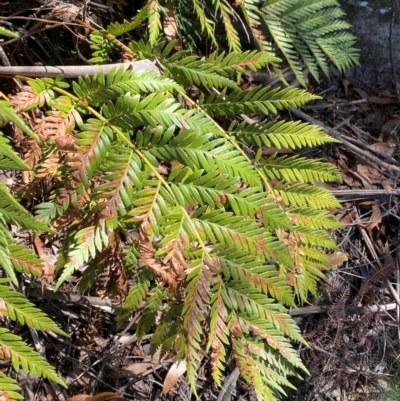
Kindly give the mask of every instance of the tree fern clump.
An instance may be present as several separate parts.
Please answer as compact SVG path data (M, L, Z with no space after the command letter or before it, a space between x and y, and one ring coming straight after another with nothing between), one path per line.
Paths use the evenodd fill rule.
M70 86L59 77L33 80L11 99L18 113L40 106L43 117L33 114L33 132L26 130L26 141L36 153L26 152L23 163L16 157L7 141L1 142L4 163L14 163L15 168L32 168L30 182L24 185L24 196L29 198L44 180L52 183L42 187L42 201L36 209L41 221L36 230L45 230L48 224L59 232L64 244L56 258L59 274L57 289L78 270L86 269L80 286L83 292L105 271L114 276L106 290L111 297L115 292L112 282L124 283L129 276L134 282L127 295L118 318L119 326L136 311L141 310L137 330L138 338L152 331L151 350L173 351L187 363L187 375L194 391L200 363L208 358L214 380L221 386L227 358L230 351L244 379L253 385L259 400L276 400L290 384L289 376L307 372L290 341L305 342L286 308L314 293L327 261L326 249L335 249L335 244L325 231L340 226L326 209L340 206L330 192L314 184L325 181L340 181L340 174L334 167L321 161L282 155L262 156L263 146L294 149L336 142L316 127L296 122L243 121L243 114L263 115L298 106L317 98L301 89L239 88L237 78L246 69L259 69L276 62L276 58L265 52L237 52L217 54L201 59L183 51L172 54L174 42L153 48L148 44L132 41L127 48L133 54L157 59L164 74L159 76L153 71L112 70L109 74L81 77ZM33 229L31 221L18 206L0 205L4 224L16 221L27 229ZM24 269L37 261L25 255L26 263L3 266L13 280L13 269ZM11 239L4 235L2 249L8 254L26 255L11 245ZM22 309L12 306L7 315L28 323ZM31 323L33 327L51 329L40 315ZM198 97L190 97L188 89L198 86ZM244 147L254 147L256 153L250 158ZM23 301L10 295L15 305Z
M318 82L320 75L320 68L327 77L329 73L327 61L330 60L341 72L358 63L358 51L354 46L357 39L349 32L350 24L343 20L344 13L340 8L337 0L244 0L237 1L205 0L180 0L173 2L173 13L178 29L174 36L181 38L187 47L196 47L202 39L207 38L213 47L219 49L229 48L229 52L239 52L250 43L260 50L271 53L279 52L290 66L299 82L304 86L305 82L303 72L304 66ZM143 6L131 22L114 23L106 30L112 35L117 36L134 29L147 20L149 43L153 45L158 42L169 22L167 15L169 11L164 1L148 0L140 2ZM96 61L100 60L99 40L104 48L110 44L110 38L103 32L97 33L104 38L103 42L97 35L96 50ZM273 67L279 72L276 63Z

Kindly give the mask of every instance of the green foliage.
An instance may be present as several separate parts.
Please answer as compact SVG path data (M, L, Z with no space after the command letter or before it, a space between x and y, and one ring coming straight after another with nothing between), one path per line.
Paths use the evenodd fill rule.
M40 106L44 116L35 126L35 135L43 139L34 144L41 150L41 158L33 170L31 188L45 176L53 183L36 212L66 234L56 263L59 269L58 288L80 268L86 266L81 288L86 289L96 278L96 268L103 266L132 278L133 282L117 321L120 326L135 312L138 317L137 334L139 338L152 331L151 350L172 351L187 362L188 379L194 390L201 358L209 354L214 379L220 386L229 346L244 379L254 386L259 399L271 401L279 398L284 386L290 386L289 376L306 371L290 341L305 343L287 308L315 293L318 280L323 274L326 249L335 249L335 243L324 230L341 226L326 209L340 206L328 190L313 185L318 181L340 181L340 173L329 164L296 156L261 156L262 147L297 149L336 141L324 134L319 128L295 122L242 122L242 114L263 115L302 105L316 97L295 88L277 89L259 87L243 90L238 87L240 75L246 69L256 70L276 62L276 58L264 52L215 53L206 59L173 50L174 42L153 47L143 42L130 42L129 49L143 56L157 58L165 72L162 76L152 72L115 69L108 74L80 78L69 87L58 78L29 81L31 101L23 106L18 94L13 100L19 112ZM24 228L45 229L45 225L34 224L11 200L2 206L6 223L18 220ZM25 312L31 305L3 289L11 306L7 310L7 315L28 323ZM5 271L32 269L38 261L20 249L4 245L8 253L26 261L9 264ZM31 315L30 325L57 331L44 316ZM134 22L112 25L109 32L114 35L133 28ZM250 158L243 147L254 147L258 158ZM188 94L194 84L200 91L194 99ZM148 2L154 14L160 12L153 2Z
M348 32L350 25L342 19L344 13L340 8L337 0L266 0L262 1L250 0L233 1L209 0L180 0L172 2L172 9L168 18L173 15L178 27L176 34L188 49L198 49L198 43L207 38L214 48L236 54L253 42L259 50L264 51L271 55L275 53L284 58L301 84L305 86L303 70L305 67L318 82L320 76L320 70L329 77L328 61L332 62L341 72L358 63L359 52L354 46L357 39ZM147 32L148 42L152 47L163 39L163 28L167 23L167 10L162 7L164 1L152 0L142 1L143 6L134 18L121 24L114 23L105 31L99 31L94 34L93 59L97 62L107 62L109 51L104 50L110 43L107 35L119 36L138 27L143 22L147 20ZM207 70L207 64L194 64L189 57L185 62L192 68L196 67ZM272 67L280 74L276 59Z
M30 328L45 331L52 331L62 335L66 335L52 320L8 284L10 280L14 285L18 285L18 280L16 272L23 272L38 276L42 274L43 262L29 249L24 246L15 244L9 229L10 224L16 225L21 230L29 230L35 234L51 231L45 223L33 217L9 191L4 184L0 182L0 264L10 279L1 279L0 290L0 314L6 319L26 325ZM25 344L19 336L14 335L7 329L0 327L0 358L10 360L14 369L18 371L21 367L26 373L32 373L42 377L47 378L65 386L63 382L57 375L53 367L46 362L44 358L30 347ZM0 134L0 154L4 156L0 161L0 168L10 170L25 170L30 169L27 165L14 150L9 141ZM22 120L8 102L0 101L0 115L3 125L11 121L24 131L28 136L34 140L39 138ZM0 372L0 393L8 400L18 400L23 398L18 392L19 388L16 382Z
M4 396L6 400L14 401L24 399L24 397L20 394L18 392L20 389L17 383L14 379L7 377L4 373L0 372L0 390L2 394L2 396Z

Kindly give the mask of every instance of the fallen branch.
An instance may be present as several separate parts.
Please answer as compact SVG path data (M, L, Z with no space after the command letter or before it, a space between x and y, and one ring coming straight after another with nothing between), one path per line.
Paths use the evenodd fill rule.
M375 313L392 310L396 309L396 303L392 303L390 304L381 305L365 306L363 307L351 306L345 309L346 315L350 315L371 313ZM310 314L317 314L327 312L331 310L333 306L330 305L326 306L310 306L293 309L291 308L288 313L292 316L296 316Z
M101 65L66 66L0 66L0 77L7 77L23 76L30 77L55 77L61 74L66 78L75 78L87 75L92 76L101 72L102 71L106 74L110 72L112 68L117 67L115 68L123 67L126 69L131 66L134 73L140 70L154 71L160 75L162 68L155 59L147 59L145 60L136 61L129 63L121 63Z

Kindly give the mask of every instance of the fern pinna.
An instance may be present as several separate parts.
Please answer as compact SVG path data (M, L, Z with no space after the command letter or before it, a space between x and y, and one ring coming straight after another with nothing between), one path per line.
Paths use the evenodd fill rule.
M286 308L316 292L316 285L327 260L325 250L336 246L325 230L338 227L339 223L324 209L340 206L329 191L315 185L316 181L340 180L340 173L332 165L295 156L263 156L256 150L268 146L297 149L336 141L317 128L304 123L258 120L250 124L242 120L243 114L263 115L298 106L317 98L303 90L260 88L240 89L234 79L246 69L262 68L277 60L263 51L215 55L201 60L182 51L171 55L174 43L152 49L148 44L131 42L130 51L157 58L164 73L159 75L152 71L133 72L129 69L113 69L110 74L81 77L70 86L59 77L33 80L11 99L19 113L39 106L44 112L43 116L33 115L35 136L25 138L31 150L26 152L24 163L33 169L30 179L19 192L29 199L36 197L40 186L43 201L35 208L41 221L50 225L64 240L57 261L59 272L58 288L78 270L84 271L80 290L87 290L104 272L115 275L107 287L108 295L114 295L116 279L121 290L129 278L134 279L118 318L119 326L136 311L140 310L137 332L139 338L152 331L151 350L173 351L187 362L187 377L195 392L198 366L208 357L213 379L221 386L229 351L233 357L244 379L253 385L259 400L275 400L291 384L288 377L306 370L289 341L305 342ZM187 94L195 84L201 93L194 99ZM256 148L254 159L243 150L246 145Z

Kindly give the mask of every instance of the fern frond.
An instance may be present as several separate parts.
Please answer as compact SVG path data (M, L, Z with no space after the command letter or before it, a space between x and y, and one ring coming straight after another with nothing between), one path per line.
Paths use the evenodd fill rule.
M43 272L44 262L35 255L33 251L21 245L9 245L8 249L9 251L9 257L14 269L19 272L25 272L33 275L39 277L41 276Z
M224 175L214 172L204 174L204 170L197 170L195 174L187 166L180 169L176 168L172 170L167 180L172 183L170 187L179 205L184 206L188 204L194 207L197 202L200 206L208 205L213 208L217 207L220 208L228 204L236 215L240 215L246 217L254 217L259 209L264 205L267 197L267 193L261 192L259 188L255 187L251 187L241 190L238 189L239 180L235 177L230 178L228 175Z
M235 123L232 124L229 130L231 134L236 136L238 140L248 146L252 145L261 146L291 149L298 149L307 146L319 146L328 143L339 143L341 142L327 135L317 126L299 122L300 121L292 122L279 121L277 122L266 122L250 124L243 122L239 125L235 127Z
M17 336L12 334L6 328L0 328L0 354L3 358L10 359L13 367L17 372L21 368L27 373L32 373L41 377L49 379L59 384L64 387L67 387L65 383L60 379L52 366L42 358L39 354L29 347Z
M182 315L182 305L178 304L169 303L168 307L164 310L153 334L150 340L150 350L152 355L161 349L160 355L162 356L170 350L175 348L175 343L181 334L183 329L180 316Z
M301 334L299 329L284 307L276 304L272 298L268 298L250 285L245 283L234 281L230 281L226 286L226 292L224 300L227 305L234 310L241 316L245 315L251 317L251 321L254 322L254 327L266 327L269 325L275 329L296 341L304 343L305 342ZM261 326L261 321L264 322Z
M117 317L117 326L120 327L134 312L140 308L147 297L147 294L149 290L151 281L155 277L153 273L148 269L141 269L138 273L135 284L131 288L121 308L121 310Z
M90 34L90 38L93 43L92 45L91 43L92 57L88 60L92 63L101 64L105 64L110 62L110 55L114 47L114 43L110 39L110 34L106 31L95 31Z
M143 22L148 18L149 8L147 4L138 11L138 12L134 17L131 22L124 20L122 24L118 22L112 22L107 28L108 33L116 37L133 30L139 26Z
M235 91L227 95L225 90L219 95L213 94L208 97L205 103L202 104L202 108L209 113L220 115L232 115L244 113L266 114L272 113L276 114L280 110L292 107L296 108L312 100L318 99L320 97L312 95L305 91L289 87L282 89L272 89L268 87L259 86L251 89Z
M225 346L229 344L228 336L229 332L226 322L227 322L228 312L224 304L222 296L222 283L218 282L212 289L213 294L210 301L211 305L210 318L209 338L207 346L207 351L211 348L212 351L211 356L211 364L212 376L216 383L221 386L222 374L225 368L226 354Z
M166 290L160 287L156 287L149 295L144 309L137 326L136 334L139 342L142 340L143 336L147 334L156 323L157 313L161 309L162 304L166 297Z
M191 85L203 86L209 88L223 88L225 87L234 89L238 89L238 86L232 81L226 77L221 75L217 66L195 56L188 56L178 59L181 54L177 54L162 63L169 71L174 80L183 86L188 87ZM182 56L186 53L185 52L181 52Z
M198 228L199 232L203 233L204 239L206 238L214 244L218 243L230 246L229 247L247 251L254 255L258 255L263 258L269 258L272 256L269 248L271 240L271 235L257 223L249 219L244 219L227 212L214 211L197 216L199 217L194 216L193 220Z
M200 22L202 30L205 34L205 31L212 41L214 45L218 47L218 42L215 36L214 28L214 24L212 20L208 18L207 19L207 15L204 2L197 0L192 0L193 4L193 8L195 12L197 17Z
M219 12L226 32L227 36L226 36L230 52L231 51L235 51L237 52L241 50L241 45L239 36L237 31L233 25L231 17L232 11L227 5L220 1L216 0L214 4Z
M61 285L62 283L70 277L75 271L81 267L91 259L95 259L98 252L100 252L109 245L109 239L105 226L105 222L103 219L97 226L90 226L82 229L77 232L74 239L76 245L68 252L68 263L66 264L62 274L59 278L55 287L57 290Z
M14 150L10 144L9 140L3 136L2 132L0 130L0 169L7 170L29 170L29 166L26 164L24 162L20 157Z
M273 190L275 195L281 197L286 206L301 207L305 207L309 206L316 209L336 208L341 209L342 206L330 191L324 188L310 185L303 183L289 183L281 182L276 185Z
M186 348L187 374L188 380L194 390L195 389L201 357L200 356L202 331L202 324L205 319L205 312L209 309L210 299L210 284L208 280L209 274L201 262L201 260L194 260L189 266L189 274L187 278L189 283L186 289L186 297L182 313L184 321L183 324L186 336L185 340Z
M308 245L313 246L336 250L337 246L335 242L327 233L322 230L315 230L308 227L304 227L298 226L300 227L296 227L296 233L299 234L303 242Z
M47 225L34 218L27 210L23 208L19 202L10 194L8 190L3 183L0 183L0 215L4 218L7 223L12 224L16 224L26 229L30 229L37 233L45 232L50 230Z
M25 133L32 138L37 140L38 138L36 134L29 128L19 116L16 111L12 108L10 102L1 100L0 103L0 127L10 122L14 123L18 127Z
M19 293L4 285L0 285L0 304L2 304L2 308L0 308L0 313L12 320L17 321L21 324L25 324L29 327L44 331L51 331L66 336L68 335L60 329L49 317L34 306L31 302L26 299Z
M224 139L216 139L209 141L212 135L201 135L197 132L187 130L180 133L167 144L163 146L158 146L150 149L149 152L160 160L168 161L177 160L181 163L193 169L203 169L209 173L214 173L217 167L222 174L226 174L231 177L239 176L246 182L255 186L260 186L260 178L258 173L254 170L253 166L243 154L230 144L224 144Z
M332 165L327 164L321 161L313 159L308 159L296 156L282 156L274 155L265 160L262 164L265 172L268 178L272 179L276 178L290 182L295 181L314 183L316 181L324 182L331 181L341 182L342 178L340 172Z
M304 208L292 209L288 210L288 215L297 225L309 227L314 227L317 229L337 229L342 228L342 226L333 215L326 211L322 211L314 210L308 208Z
M157 0L148 0L147 4L148 12L148 19L149 39L149 43L154 46L160 34L162 28L161 17L162 8Z
M325 54L341 72L350 66L358 63L358 51L353 48L355 41L353 36L345 31L350 27L347 23L339 19L343 14L338 7L338 2L334 0L300 0L296 2L281 0L272 0L265 2L260 12L261 16L265 22L276 44L283 54L301 84L305 86L301 65L299 59L304 62L315 79L319 81L319 73L317 67L320 67L325 74L329 75Z
M0 372L0 394L3 398L4 396L4 401L12 401L23 400L24 398L20 393L19 395L20 388L15 380L9 377L7 377L4 373Z
M226 54L224 52L220 53L216 52L212 53L206 60L208 62L218 67L219 74L226 76L230 76L236 72L241 72L248 70L256 71L269 65L270 64L280 62L280 59L276 57L272 54L264 51L248 51L244 52L230 52Z
M219 264L226 280L233 280L237 282L244 282L248 283L255 288L262 294L269 295L280 302L286 305L294 306L294 298L291 289L282 277L276 267L271 265L265 265L264 261L257 259L245 252L238 250L234 252L230 249L218 251L216 259L211 263L214 266Z
M75 93L81 100L85 101L94 106L98 106L103 104L110 100L115 100L127 93L139 94L148 92L165 91L174 92L180 88L173 80L159 75L152 71L142 71L132 72L131 66L127 69L121 67L119 68L114 68L105 76L103 72L92 76L79 77L77 82L73 81L73 88Z

